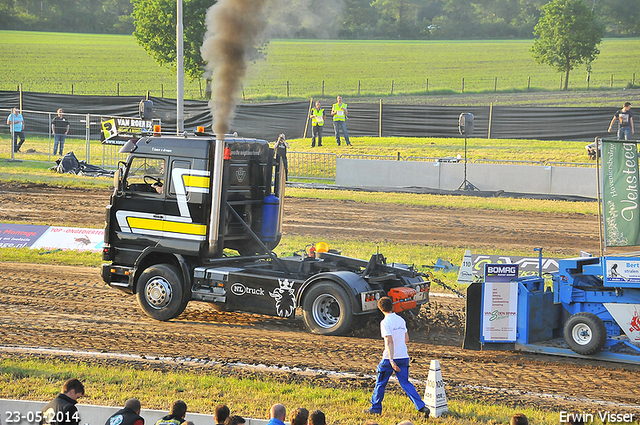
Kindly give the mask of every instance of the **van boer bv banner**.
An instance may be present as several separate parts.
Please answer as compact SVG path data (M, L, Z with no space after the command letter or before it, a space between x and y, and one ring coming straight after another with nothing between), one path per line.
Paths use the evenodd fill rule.
M606 246L635 246L640 244L640 211L638 203L640 199L637 146L635 142L626 142L602 140L603 198L603 206L605 226L605 240Z

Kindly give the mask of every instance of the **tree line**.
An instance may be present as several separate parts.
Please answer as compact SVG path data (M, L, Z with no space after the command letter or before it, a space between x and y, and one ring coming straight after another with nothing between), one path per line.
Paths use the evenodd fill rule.
M272 0L268 18L270 23L269 36L288 38L357 39L481 39L532 38L543 7L550 0ZM175 8L175 0L0 0L0 30L30 30L87 33L131 34L135 31L134 8L138 6L138 17L146 13L151 18L154 10L171 10ZM611 36L640 36L640 0L582 0ZM187 13L200 13L213 4L216 0L183 0L185 12L185 31L189 23L203 20Z

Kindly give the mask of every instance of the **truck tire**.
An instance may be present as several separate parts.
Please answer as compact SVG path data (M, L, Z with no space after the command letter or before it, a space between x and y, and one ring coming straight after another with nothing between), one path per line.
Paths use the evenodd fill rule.
M147 315L157 320L166 321L174 318L180 315L185 309L189 299L186 296L180 272L174 266L167 264L159 264L150 267L144 270L139 279L137 286L137 297L140 305Z
M565 340L571 349L578 354L589 355L599 352L605 345L607 337L607 333L606 328L602 320L592 313L584 312L573 314L566 322L564 328L564 336Z
M353 319L353 313L351 303L348 295L345 290L335 283L328 281L320 281L309 288L304 297L302 305L303 317L307 326L312 333L323 335L342 335L346 333L350 330Z

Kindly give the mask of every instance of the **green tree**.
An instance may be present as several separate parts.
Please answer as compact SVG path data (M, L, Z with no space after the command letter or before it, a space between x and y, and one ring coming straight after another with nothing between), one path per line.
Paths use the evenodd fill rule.
M537 62L547 64L555 68L560 72L565 72L564 91L568 90L569 73L576 65L584 63L590 64L600 52L597 46L601 41L604 34L604 27L596 18L593 12L580 0L554 0L542 7L543 14L533 32L537 36L531 49Z
M140 45L161 65L176 70L176 21L177 9L176 0L133 0L133 16L135 28L134 35ZM207 9L214 4L216 0L183 0L184 52L184 73L193 80L199 78L203 75L205 63L200 52L206 30L205 17Z

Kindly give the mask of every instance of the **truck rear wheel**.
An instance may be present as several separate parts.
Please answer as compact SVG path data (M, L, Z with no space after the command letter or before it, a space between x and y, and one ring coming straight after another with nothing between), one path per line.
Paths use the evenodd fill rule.
M166 321L174 318L180 315L184 310L188 302L179 270L173 266L168 264L158 264L150 267L144 270L139 279L137 287L137 297L140 305L147 315L157 320Z
M564 336L565 340L572 350L578 354L589 355L599 352L605 345L607 337L607 333L606 328L602 320L592 313L585 312L581 312L571 316L566 322L564 328Z
M341 335L346 333L350 328L353 321L353 313L351 303L348 295L343 288L332 282L328 281L321 281L310 288L304 297L302 307L304 320L307 326L312 333L324 335Z

